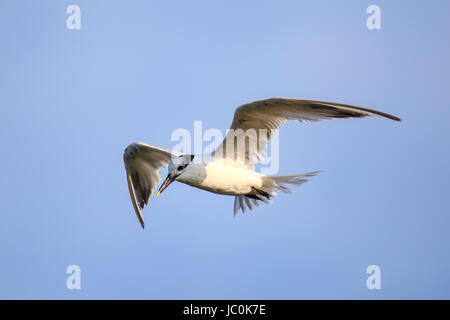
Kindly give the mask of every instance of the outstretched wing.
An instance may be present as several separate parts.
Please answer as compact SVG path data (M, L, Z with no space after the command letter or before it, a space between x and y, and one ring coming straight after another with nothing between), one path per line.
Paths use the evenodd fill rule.
M215 150L215 154L225 155L225 157L244 162L250 165L265 158L266 154L267 145L272 135L273 131L279 129L282 124L289 120L296 120L304 122L311 121L317 121L325 119L346 118L359 118L369 116L382 116L397 121L402 121L398 117L382 112L366 108L338 103L287 98L271 98L242 105L236 109L230 129L222 143ZM253 129L257 136L257 140L256 147L251 147L250 143L244 143L245 147L240 149L237 145L237 140L250 131L249 129ZM227 145L235 147L233 151L227 153ZM249 139L244 136L243 139Z
M141 225L144 229L144 222L141 210L147 204L149 199L152 195L156 186L161 182L160 168L168 165L173 157L181 155L166 149L154 146L144 143L133 143L126 148L124 152L124 160L127 177L128 186L134 209Z

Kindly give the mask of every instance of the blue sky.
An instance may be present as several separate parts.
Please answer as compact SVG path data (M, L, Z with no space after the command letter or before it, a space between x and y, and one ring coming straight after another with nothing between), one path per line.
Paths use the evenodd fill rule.
M0 298L121 299L347 299L450 298L450 207L448 198L450 166L449 138L450 64L448 1L230 1L2 1L0 5L0 137L2 178L0 182ZM233 199L174 183L144 211L147 228L141 231L129 198L122 158L124 147L138 140L171 148L170 135L175 128L193 129L193 120L202 120L204 128L226 129L238 104L275 96L327 100L376 108L403 117L401 124L380 118L327 121L309 124L287 123L280 132L280 174L326 170L290 195L280 195L271 206L263 206L245 215L233 216ZM66 289L66 267L73 264L80 265L82 290ZM380 265L382 290L366 289L366 267L373 264ZM81 30L66 29L66 8L72 3L81 7ZM366 8L372 4L380 5L382 30L368 30Z

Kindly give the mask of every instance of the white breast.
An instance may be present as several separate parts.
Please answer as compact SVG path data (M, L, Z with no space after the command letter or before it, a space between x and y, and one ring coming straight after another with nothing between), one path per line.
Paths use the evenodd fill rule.
M262 175L243 166L225 159L225 160L220 159L209 162L206 164L197 164L193 163L188 166L185 172L176 179L179 181L188 184L192 186L216 193L230 195L241 195L250 193L252 191L252 187L259 188L262 184Z

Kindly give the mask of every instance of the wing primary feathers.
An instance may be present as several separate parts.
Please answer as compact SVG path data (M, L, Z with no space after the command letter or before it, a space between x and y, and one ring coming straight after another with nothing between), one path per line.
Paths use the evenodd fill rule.
M313 104L316 106L313 108L318 108L317 105L335 106L354 109L378 115L384 117L388 118L395 121L402 121L401 118L395 116L384 112L368 108L367 108L351 105L339 103L321 101L311 100L305 100L303 101L308 102ZM362 115L360 115L360 117L365 117Z
M145 228L145 226L142 214L137 204L134 190L131 178L131 176L128 172L127 175L127 180L130 196L131 197L133 206L138 219L143 229Z

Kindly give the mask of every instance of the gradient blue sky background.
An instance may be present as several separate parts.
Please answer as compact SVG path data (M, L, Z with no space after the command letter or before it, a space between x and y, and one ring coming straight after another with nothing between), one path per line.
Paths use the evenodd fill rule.
M0 298L142 298L155 299L210 298L289 299L320 298L450 298L450 220L449 189L450 160L449 143L450 59L448 1L156 1L11 1L0 1L0 137L2 177L0 181ZM226 129L238 104L275 96L327 100L377 108L405 119L400 123L378 118L329 121L309 124L289 123L280 132L281 149L280 174L326 170L290 195L281 195L269 206L232 218L233 200L175 183L144 212L148 228L141 230L129 199L122 158L123 149L131 142L142 141L171 148L170 135L175 128L193 129L193 120L202 120L204 128ZM82 267L82 290L66 290L66 268L73 263ZM373 3L381 6L382 30L371 31L366 28L366 8ZM373 263L382 267L382 290L366 289L366 268ZM66 29L66 9L71 3L81 6L81 30Z

